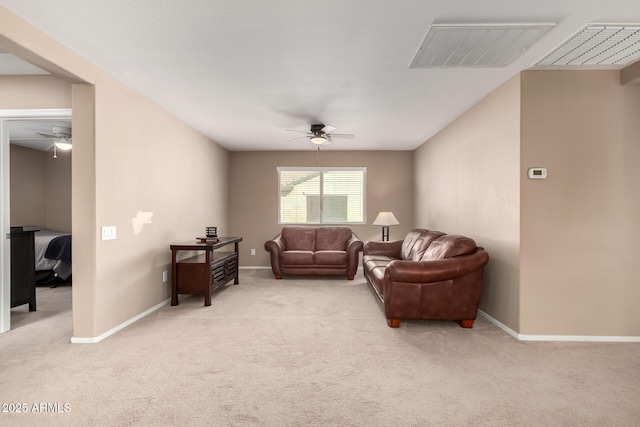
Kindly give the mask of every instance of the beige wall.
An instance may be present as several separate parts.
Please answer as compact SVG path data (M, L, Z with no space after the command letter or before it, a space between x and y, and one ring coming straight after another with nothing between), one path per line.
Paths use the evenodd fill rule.
M113 82L96 83L96 110L103 113L96 113L96 185L96 228L115 225L117 229L117 241L97 241L96 256L97 269L96 273L97 293L101 303L96 306L97 330L103 331L130 318L169 297L170 282L162 284L162 271L170 271L170 244L192 240L202 235L207 225L217 224L223 229L228 229L227 208L228 152L161 110L139 95ZM151 222L137 230L136 225L147 212L153 214Z
M14 145L10 145L10 221L13 226L35 225L40 226L46 226L46 156L44 152Z
M636 61L636 62L620 70L620 80L621 84L626 85L640 85L640 61Z
M519 233L520 197L519 192L520 120L519 113L520 91L520 76L515 76L415 151L415 219L417 225L449 233L466 235L475 239L478 245L485 247L491 258L486 269L481 309L514 330L519 330Z
M70 83L48 75L20 76L5 76L3 74L0 78L0 109L48 109L71 108L71 85Z
M244 266L270 266L268 254L264 249L264 243L278 234L283 226L278 223L278 182L276 167L281 166L322 167L337 166L367 166L366 199L366 225L352 225L355 233L363 240L381 240L381 227L371 225L379 211L393 211L401 225L391 227L390 234L391 240L401 239L413 226L413 153L408 151L377 151L372 152L328 151L319 152L319 164L316 164L316 151L280 152L234 152L230 153L229 188L230 228L221 233L242 236L240 264ZM257 250L255 256L249 255L252 248Z
M534 71L522 73L522 177L528 167L539 166L548 168L548 179L538 181L522 179L521 262L521 333L528 334L594 335L640 336L640 312L637 305L640 300L640 265L637 254L640 237L640 169L637 164L640 157L640 86L621 86L618 71L600 72Z
M72 230L74 237L72 241L74 286L73 287L73 328L75 337L91 338L97 336L97 323L98 311L96 301L98 301L97 262L97 253L98 229L96 219L96 182L95 139L96 135L95 122L95 86L87 84L74 84L72 90L72 96L74 109L73 116L74 160L72 164Z
M54 159L51 153L27 148L11 144L10 149L10 171L11 175L10 192L11 225L36 225L62 231L71 231L71 152L62 152L58 154L58 158Z
M524 335L640 336L640 313L635 305L640 299L640 289L637 285L640 271L636 258L636 243L640 237L640 173L635 164L640 157L639 135L640 87L620 85L619 72L530 71L513 78L416 150L416 222L424 222L436 229L470 235L487 248L490 255L481 309L515 331ZM529 180L527 174L528 167L546 167L549 174L547 180Z
M153 104L12 14L0 7L0 45L6 50L26 58L72 83L70 99L72 99L74 138L72 170L72 220L74 265L73 310L75 339L93 339L166 300L170 294L170 282L162 283L162 272L170 269L170 243L191 240L200 235L207 225L216 224L228 230L228 152ZM99 240L101 226L117 226L117 240ZM69 105L34 105L24 102L24 106L13 105L5 108L61 108ZM10 104L23 103L21 91L6 91ZM150 224L140 219L152 212ZM0 92L0 99L5 100L5 92Z
M71 232L72 228L71 202L72 192L71 182L72 176L72 151L57 151L57 158L54 158L52 152L48 151L45 155L46 171L45 191L46 209L46 221L44 225L48 228L56 230Z

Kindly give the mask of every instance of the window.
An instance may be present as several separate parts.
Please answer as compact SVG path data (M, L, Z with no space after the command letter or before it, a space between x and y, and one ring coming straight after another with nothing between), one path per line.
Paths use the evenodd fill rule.
M366 167L340 168L300 168L278 167L279 193L279 224L364 224L365 201L364 199Z

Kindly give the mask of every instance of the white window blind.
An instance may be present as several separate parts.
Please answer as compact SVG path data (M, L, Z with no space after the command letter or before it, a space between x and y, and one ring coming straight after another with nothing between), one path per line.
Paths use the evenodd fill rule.
M340 168L300 168L278 167L279 193L279 223L285 224L364 224L366 167Z

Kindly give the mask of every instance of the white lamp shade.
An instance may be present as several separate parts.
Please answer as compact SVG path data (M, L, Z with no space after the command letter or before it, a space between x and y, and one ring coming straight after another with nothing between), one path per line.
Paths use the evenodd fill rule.
M392 212L380 212L377 216L373 223L373 225L380 225L385 226L398 225L399 223L398 221Z

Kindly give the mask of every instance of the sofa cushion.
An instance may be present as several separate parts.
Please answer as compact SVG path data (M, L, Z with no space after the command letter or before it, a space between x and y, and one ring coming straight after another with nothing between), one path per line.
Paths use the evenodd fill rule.
M370 282L376 289L379 295L382 296L384 291L383 285L385 270L388 265L392 260L390 257L372 255L363 257L363 264L365 272Z
M403 241L400 254L401 254L401 259L406 260L410 260L412 255L412 249L415 244L421 237L424 230L418 229L414 229L409 232Z
M377 264L382 263L386 266L391 260L396 259L394 258L382 255L364 255L363 258L363 265L370 263L372 263L372 265L379 265Z
M345 251L323 250L325 251L316 251L314 254L314 263L318 265L345 265L348 263L347 252Z
M315 251L316 227L298 226L293 226L291 227L283 227L281 234L284 244L284 250L311 251Z
M476 242L472 239L467 237L456 235L443 235L432 241L422 258L422 261L445 259L472 253L477 249Z
M348 227L318 227L316 230L316 237L315 250L317 251L324 250L345 251L347 247L347 243L351 237L353 231Z
M401 250L401 259L406 260L417 261L421 260L425 252L432 242L437 238L444 235L444 233L437 231L433 231L421 229L416 229L409 232L403 243Z
M281 256L283 265L304 265L306 266L314 264L314 255L312 251L289 250L282 252Z
M433 241L440 237L445 235L445 233L439 231L435 231L425 230L422 234L420 239L413 245L412 251L411 260L416 261L422 260L424 254L429 247Z

